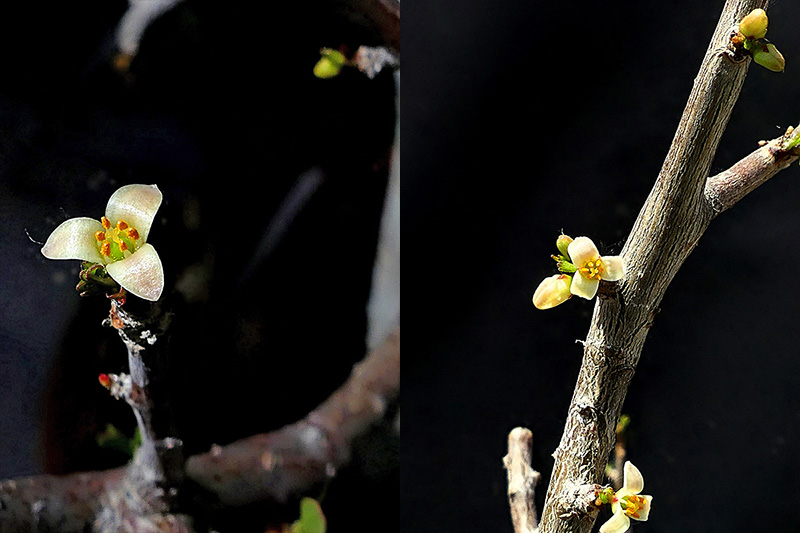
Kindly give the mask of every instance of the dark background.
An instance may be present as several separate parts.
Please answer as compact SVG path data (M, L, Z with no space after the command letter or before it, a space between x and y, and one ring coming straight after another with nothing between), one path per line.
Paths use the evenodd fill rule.
M554 273L551 259L557 234L590 235L606 255L619 252L663 161L724 1L607 2L463 1L406 4L403 37L406 63L403 98L403 213L405 341L402 458L403 530L418 533L446 531L511 531L503 465L508 431L521 424L534 433L534 467L545 475L538 492L540 508L576 378L593 303L575 299L549 311L537 311L529 301L540 280ZM645 493L655 496L650 521L633 525L636 531L797 531L800 437L797 395L797 289L793 267L800 259L797 237L800 169L794 164L714 222L668 290L647 341L623 410L631 416L627 456L645 475ZM786 73L775 74L753 64L711 171L720 171L800 119L800 44L797 31L800 13L793 2L779 1L769 8L769 36L787 58Z
M107 468L124 463L125 456L98 447L95 438L109 422L131 435L136 424L128 406L111 398L97 383L97 374L127 369L125 348L114 331L100 326L110 307L103 297L81 300L75 291L79 261L47 261L40 253L40 244L66 217L101 217L110 194L123 184L158 184L165 198L148 238L162 257L166 278L164 305L173 311L169 372L177 430L188 455L299 420L335 390L365 353L366 308L395 123L395 83L388 70L371 80L350 68L334 80L319 80L311 74L321 47L379 45L374 35L331 2L244 3L186 0L149 27L129 71L113 69L113 31L128 4L123 0L95 0L83 2L28 2L0 7L0 268L0 478ZM323 508L334 532L382 521L381 530L396 531L399 490L399 439L390 425L397 406L389 406L388 422L355 444L354 460L324 490ZM296 216L282 219L286 230L266 248L260 247L284 201L303 177L316 181L316 189ZM217 524L221 531L263 531L267 510L254 508Z

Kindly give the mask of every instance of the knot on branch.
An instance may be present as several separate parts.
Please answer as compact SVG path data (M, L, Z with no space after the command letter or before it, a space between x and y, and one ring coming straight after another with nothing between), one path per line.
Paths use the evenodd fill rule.
M600 485L596 484L573 484L566 488L557 495L554 502L559 518L566 520L576 519L588 521L592 523L596 520L599 508L596 504L598 494L604 488Z

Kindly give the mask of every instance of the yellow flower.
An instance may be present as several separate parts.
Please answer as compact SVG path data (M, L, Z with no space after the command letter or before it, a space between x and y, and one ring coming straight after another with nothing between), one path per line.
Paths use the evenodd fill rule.
M44 256L50 259L77 259L103 265L111 278L128 292L146 300L157 301L164 288L164 276L161 261L153 246L146 242L153 220L162 200L162 195L156 185L125 185L113 193L107 204L105 215L99 220L83 217L66 220L51 233L41 251Z
M601 526L599 533L625 533L630 527L630 518L644 522L648 519L652 500L652 496L640 494L644 486L643 478L639 470L630 462L626 461L624 468L623 488L615 493L612 503L613 516Z

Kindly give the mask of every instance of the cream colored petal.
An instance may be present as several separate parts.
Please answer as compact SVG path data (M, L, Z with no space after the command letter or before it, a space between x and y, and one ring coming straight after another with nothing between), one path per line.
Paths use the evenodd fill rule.
M142 238L146 241L153 221L162 201L162 194L156 185L149 185L133 184L124 186L114 192L108 202L105 213L112 225L116 225L118 220L123 220L128 224L136 228Z
M626 461L624 466L623 485L622 490L618 492L618 496L620 497L627 494L638 494L643 490L644 486L643 477L640 472L630 461Z
M573 278L570 288L570 292L574 295L587 299L591 299L596 295L599 285L599 281L594 279L588 279L580 273L576 273Z
M580 268L585 263L588 261L592 261L600 257L598 250L590 238L583 236L575 239L568 245L568 252L572 263Z
M50 235L41 250L42 254L49 259L77 259L101 264L105 263L98 249L95 233L104 229L99 220L83 217L68 219L58 226Z
M554 307L562 303L571 297L570 289L571 277L564 274L557 274L544 279L537 288L532 300L536 308L544 310Z
M645 500L644 505L642 509L638 511L639 517L634 519L641 521L647 521L648 519L652 501L653 497L648 495L642 495L641 497Z
M600 527L599 532L602 533L625 533L630 527L630 519L622 511L614 512L614 515Z
M107 272L119 285L132 294L149 301L157 301L163 291L164 283L163 268L159 256L151 244L145 244L129 257L109 264L106 268Z
M604 270L601 275L602 279L608 281L617 281L623 278L625 273L624 264L623 260L621 256L605 256L601 258L604 268Z

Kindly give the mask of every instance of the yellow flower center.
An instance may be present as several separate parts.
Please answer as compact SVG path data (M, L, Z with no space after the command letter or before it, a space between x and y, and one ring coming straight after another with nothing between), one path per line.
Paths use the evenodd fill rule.
M600 280L605 268L603 264L602 259L598 257L596 259L585 262L578 270L583 276L589 279L593 279Z
M122 220L117 221L116 226L112 227L110 221L104 216L100 221L105 231L96 231L95 236L100 254L111 262L117 261L128 257L134 252L140 248L143 243L138 230Z
M645 508L646 499L637 495L626 495L618 501L625 514L633 518L638 519L640 518L639 511Z

